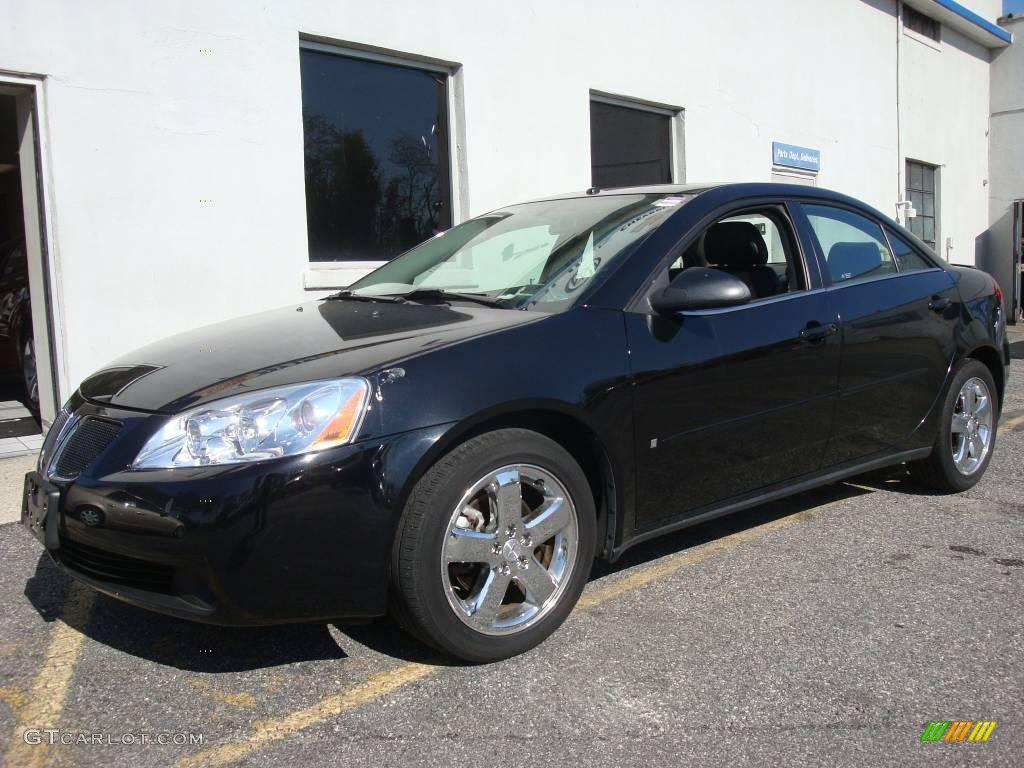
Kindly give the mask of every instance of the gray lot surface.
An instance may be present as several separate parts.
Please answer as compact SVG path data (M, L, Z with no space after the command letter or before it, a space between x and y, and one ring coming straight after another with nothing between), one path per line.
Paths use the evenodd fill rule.
M0 744L7 765L112 766L203 765L404 766L489 765L1021 765L1024 761L1024 473L1024 384L1012 380L996 454L984 481L968 494L945 497L921 492L892 472L875 474L733 516L635 549L613 566L598 565L581 605L552 639L526 656L486 667L447 666L384 621L358 629L316 625L250 630L205 627L150 614L71 585L18 524L0 525L0 588L4 605L0 638ZM23 727L55 727L74 734L202 733L203 745L25 745ZM988 743L921 743L918 738L929 720L998 720Z

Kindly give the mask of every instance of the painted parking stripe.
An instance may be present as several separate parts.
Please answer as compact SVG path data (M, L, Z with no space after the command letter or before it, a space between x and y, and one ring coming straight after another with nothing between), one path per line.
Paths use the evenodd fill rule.
M88 621L95 595L93 589L71 582L60 618L55 623L46 653L34 680L26 704L20 713L19 724L15 729L4 762L4 768L40 768L48 763L51 756L48 744L30 745L25 742L24 733L29 728L57 728L86 636L77 627L84 627Z
M330 721L346 712L384 697L412 683L430 676L445 667L408 663L380 673L345 691L326 698L310 707L275 720L263 721L243 742L232 742L179 759L176 764L180 768L193 768L197 766L222 766L237 762L268 744L281 740L299 731ZM780 529L811 518L845 500L839 499L732 534L694 549L633 570L624 577L597 586L584 594L573 612L585 611L627 593L635 591L684 568Z
M1024 414L1008 419L1001 422L1000 426L1004 429L1011 430L1015 429L1018 426L1024 424Z
M234 742L181 759L176 764L184 768L194 766L221 766L235 762L265 745L285 738L293 733L332 719L421 679L436 671L437 667L416 663L409 663L377 674L344 692L325 698L312 706L292 713L278 720L262 722L244 742Z

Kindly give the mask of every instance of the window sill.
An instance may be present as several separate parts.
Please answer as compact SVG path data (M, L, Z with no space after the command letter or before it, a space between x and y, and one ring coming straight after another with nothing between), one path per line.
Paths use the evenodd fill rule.
M344 262L317 264L311 264L309 268L302 273L302 279L303 289L308 291L331 290L342 289L388 262L366 261L368 262Z
M904 36L922 44L936 51L941 52L941 41L937 41L927 36L917 32L904 26L903 32Z

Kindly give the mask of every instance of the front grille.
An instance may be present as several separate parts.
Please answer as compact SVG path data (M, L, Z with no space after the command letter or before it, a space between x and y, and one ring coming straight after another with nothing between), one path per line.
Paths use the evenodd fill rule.
M40 453L38 468L41 471L47 467L55 445L70 416L70 412L63 408L57 415L46 434Z
M89 546L62 536L60 540L59 557L62 563L69 568L99 581L164 594L173 594L174 571L172 567L114 553Z
M62 479L74 479L108 447L121 429L120 422L88 416L70 426L68 435L61 442L49 471L49 475Z

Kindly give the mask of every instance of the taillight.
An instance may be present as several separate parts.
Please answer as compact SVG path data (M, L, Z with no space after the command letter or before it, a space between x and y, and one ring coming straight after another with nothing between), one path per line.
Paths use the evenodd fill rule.
M1000 308L1004 307L1003 306L1003 293L997 281L993 277L994 291L994 296Z

